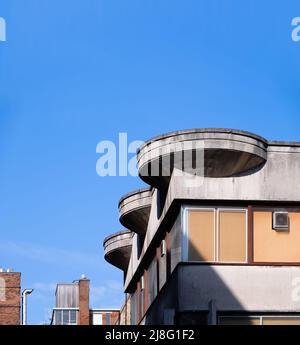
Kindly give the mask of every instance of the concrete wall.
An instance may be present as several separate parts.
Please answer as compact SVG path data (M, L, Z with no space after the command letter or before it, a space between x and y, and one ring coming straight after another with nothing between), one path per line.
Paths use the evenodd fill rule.
M250 311L273 312L300 312L300 267L270 266L263 266L201 265L180 265L178 272L179 286L178 299L179 303L178 308L180 311L187 310L208 310L210 301L214 299L217 310L222 311L226 310L231 311Z
M291 181L297 181L300 176L300 148L270 146L268 149L268 159L264 166L259 170L243 176L220 178L216 178L193 176L183 173L183 176L173 176L170 181L169 192L173 194L173 198L184 199L219 200L246 200L269 201L300 201L300 184L296 183L291 183Z
M174 316L184 312L197 312L202 311L207 312L210 320L213 305L213 311L216 317L218 312L270 312L276 314L283 312L300 312L300 267L248 266L214 265L187 265L181 264L176 267L174 272L169 280L155 300L142 321L142 324L173 324L174 320Z
M131 262L126 276L125 289L127 288L143 256L147 251L155 235L171 206L178 200L193 201L198 200L202 202L218 200L221 206L223 201L260 202L276 201L281 202L300 202L300 184L296 183L291 183L291 181L298 181L300 176L300 147L287 145L279 146L270 144L268 148L266 164L258 170L254 170L243 176L220 178L213 178L190 175L184 172L176 173L176 168L171 177L164 205L160 211L159 190L154 190L152 198L152 202L148 226L143 249L139 260L135 255L136 247L133 243Z

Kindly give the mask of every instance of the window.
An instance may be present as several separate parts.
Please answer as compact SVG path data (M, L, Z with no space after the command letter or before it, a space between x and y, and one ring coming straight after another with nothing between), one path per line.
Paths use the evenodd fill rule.
M70 313L70 323L72 324L76 324L76 314L77 314L76 310L71 310Z
M132 295L131 293L130 302L130 313L131 323L132 325L136 325L137 323L137 289Z
M77 318L78 310L74 309L56 309L54 312L54 325L76 325L77 323Z
M106 325L111 325L111 313L107 313L105 314L106 318L105 321L106 319Z
M160 247L160 253L161 257L165 256L166 254L166 240L164 240L166 239L162 240Z
M61 325L62 323L62 314L60 310L56 310L55 313L55 325Z
M188 260L193 261L216 262L247 262L247 212L245 209L213 208L193 208L188 210Z
M102 325L103 323L103 315L100 313L93 313L93 325Z
M170 259L171 263L170 264L172 273L176 266L182 259L182 228L181 215L179 215L172 228L170 232L170 253L171 251Z
M214 210L193 210L189 212L189 260L194 261L214 261L215 255L215 229L215 214Z
M63 310L62 313L63 313L62 316L62 324L64 325L68 325L70 322L70 311L68 310Z
M162 240L160 247L160 251L159 249L160 254L158 258L159 276L159 290L162 288L166 281L167 277L167 257L166 240Z
M218 213L219 217L218 221L219 227L219 247L218 260L224 262L244 262L247 260L246 249L246 211L234 211L220 210Z
M144 291L145 293L144 284L144 276L142 276L140 282L140 319L144 314L145 305L144 303L145 295Z
M157 294L157 265L156 258L154 258L154 259L149 266L148 271L148 277L147 281L148 287L148 303L150 306L156 296Z

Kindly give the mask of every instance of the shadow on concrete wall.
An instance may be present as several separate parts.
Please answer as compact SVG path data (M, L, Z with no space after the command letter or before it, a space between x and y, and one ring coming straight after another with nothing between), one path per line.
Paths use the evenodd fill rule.
M205 277L209 277L211 284L218 289L218 295L221 299L226 301L226 305L230 305L230 310L226 310L223 315L247 315L246 311L228 286L216 272L213 265L206 264L199 261L199 265L195 262L179 262L157 295L147 312L144 320L146 325L161 325L165 324L186 325L197 325L214 324L218 323L218 315L216 309L220 300L210 300L208 295L202 296L199 287L203 278L201 275L202 268L205 267ZM242 325L252 325L252 319L243 318ZM202 253L198 253L200 258ZM187 299L190 302L186 303ZM237 323L239 322L237 317Z

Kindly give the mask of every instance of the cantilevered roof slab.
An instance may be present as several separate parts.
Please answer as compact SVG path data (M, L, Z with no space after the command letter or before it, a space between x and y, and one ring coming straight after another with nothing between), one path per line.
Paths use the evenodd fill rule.
M150 212L152 200L152 192L151 188L143 188L127 194L120 199L119 204L120 223L125 227L136 233L143 235L145 234L147 229Z
M132 246L132 232L127 230L125 231L121 231L113 234L105 238L103 242L104 252L104 257L106 261L124 271L127 270L130 258Z
M154 138L144 143L140 148L138 152L138 165L140 178L150 185L159 189L167 187L174 168L196 175L208 177L232 177L251 173L263 166L267 159L267 150L268 142L264 138L248 132L230 129L193 129L168 133Z

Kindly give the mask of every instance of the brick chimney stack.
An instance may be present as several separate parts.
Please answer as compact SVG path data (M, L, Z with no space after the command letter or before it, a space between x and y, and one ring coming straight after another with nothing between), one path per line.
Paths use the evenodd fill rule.
M89 310L90 310L89 305L89 286L90 280L88 279L83 275L79 281L79 325L89 325L90 321Z

